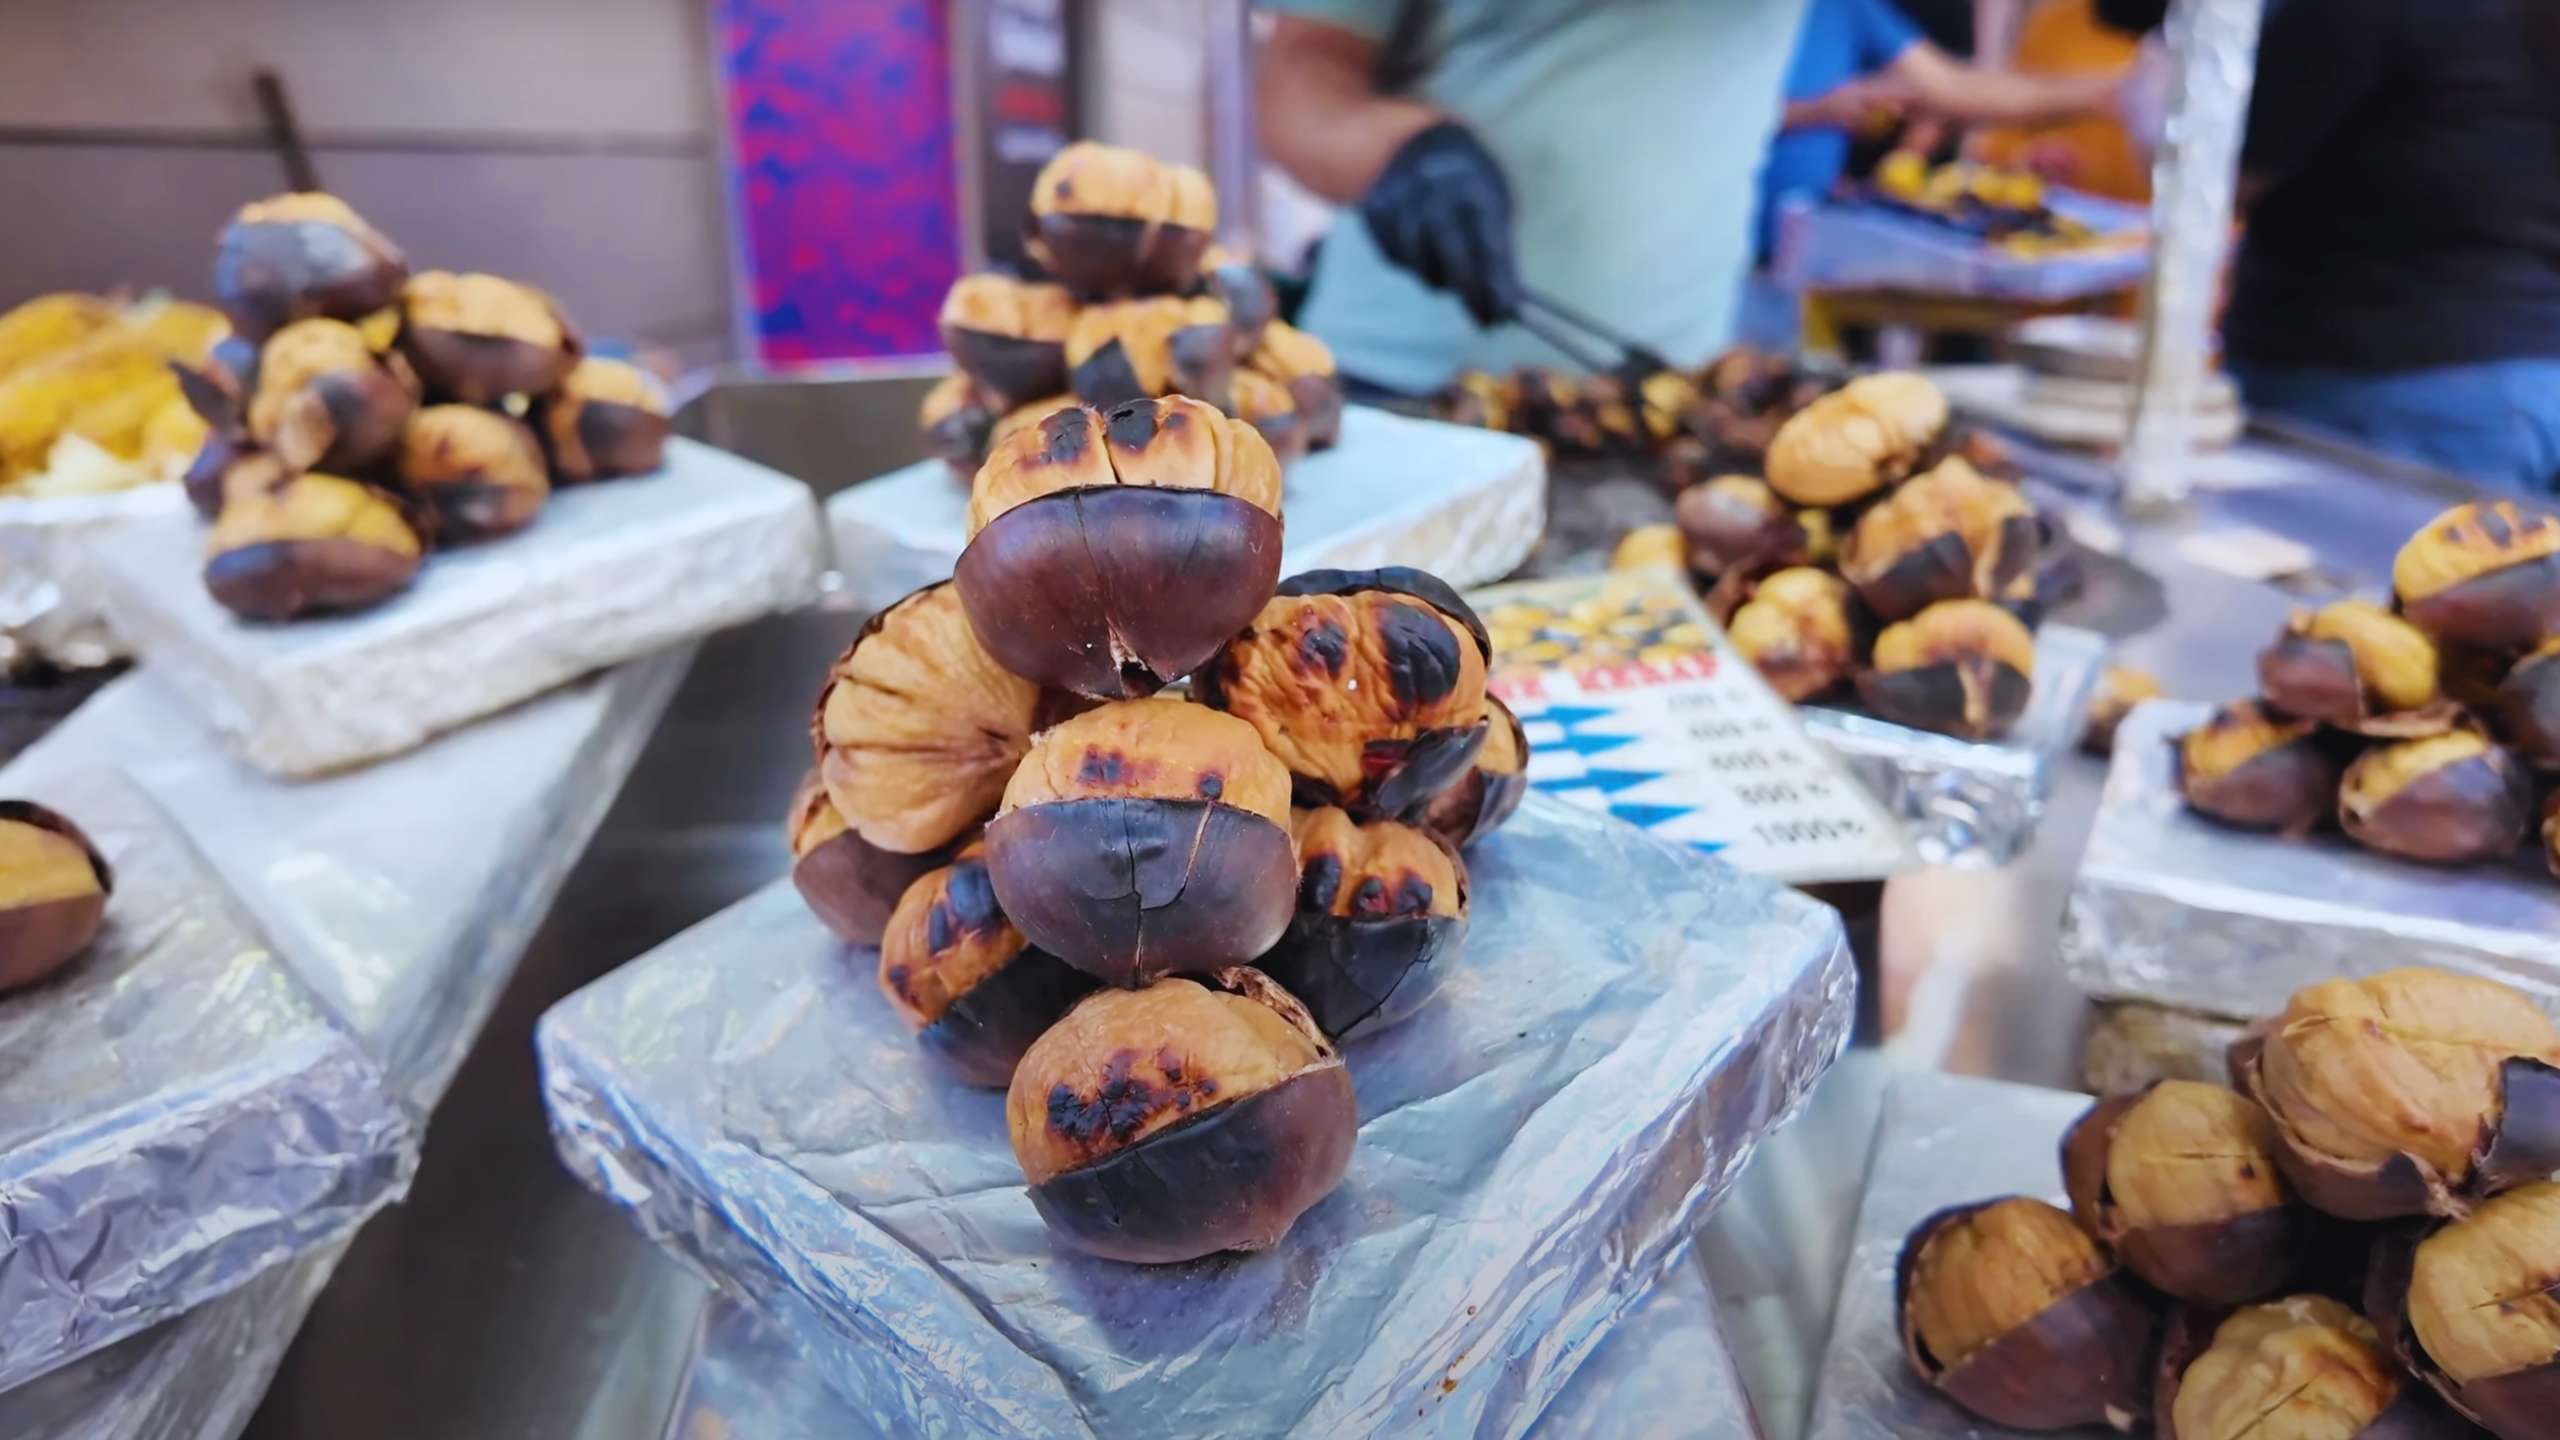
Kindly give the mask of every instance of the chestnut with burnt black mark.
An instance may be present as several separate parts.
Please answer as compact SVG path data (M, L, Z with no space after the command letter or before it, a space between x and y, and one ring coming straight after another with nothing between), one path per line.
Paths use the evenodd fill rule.
M2560 771L2560 638L2553 639L2516 662L2497 687L2494 710L2502 733L2519 759L2543 772Z
M378 354L355 326L331 318L297 321L276 332L261 349L246 414L247 434L293 468L356 473L393 454L418 400L418 382L398 357Z
M2545 1179L2491 1197L2470 1213L2424 1233L2392 1232L2377 1246L2365 1296L2368 1310L2404 1364L2463 1414L2502 1440L2547 1440L2560 1430L2560 1184Z
M99 933L113 885L112 869L90 840L71 819L37 803L21 800L0 800L0 992L13 991L51 977L87 948Z
M1425 824L1454 846L1464 847L1498 829L1516 811L1527 788L1525 770L1529 748L1521 722L1503 701L1489 694L1486 699L1489 722L1486 739L1467 770L1451 785L1430 800L1423 811Z
M2379 737L2409 737L2443 732L2458 722L2459 709L2443 699L2439 684L2439 660L2435 644L2418 628L2370 602L2344 599L2314 611L2296 611L2278 640L2258 657L2260 690L2268 704L2288 714Z
M1856 657L1856 632L1850 615L1848 587L1835 575L1808 567L1792 567L1772 573L1749 587L1749 596L1726 621L1728 639L1780 696L1792 702L1806 702L1836 687L1849 676Z
M1196 168L1162 162L1139 151L1080 140L1062 150L1042 168L1032 187L1028 247L1033 256L1082 300L1184 293L1193 287L1216 224L1216 196L1207 176Z
M949 864L917 878L901 899L880 942L878 977L883 992L931 1055L964 1083L998 1089L1007 1087L1023 1054L1074 1002L1097 987L1093 978L1028 945L998 906L985 862L982 840L963 847Z
M982 388L966 372L955 372L935 384L920 403L918 419L930 450L948 466L956 479L967 485L983 462L993 442L1004 399Z
M830 800L815 768L796 787L786 819L786 838L793 856L792 879L803 900L830 932L848 943L878 945L898 902L915 879L948 863L954 844L912 854L883 849L851 830Z
M403 253L337 197L321 192L293 192L250 203L235 214L216 240L214 291L238 333L253 344L296 320L322 317L353 321L396 304L408 265Z
M1012 404L1055 393L1067 385L1066 337L1076 318L1077 306L1062 286L994 273L961 276L946 294L939 316L941 336L956 365L986 390Z
M2177 741L2179 790L2190 808L2227 824L2297 835L2309 832L2333 816L2342 762L2322 740L2314 723L2275 715L2253 700L2226 705Z
M1300 868L1295 914L1280 941L1256 964L1301 1000L1324 1032L1340 1042L1382 1030L1410 1016L1434 992L1463 945L1468 913L1468 879L1465 865L1448 842L1427 829L1392 821L1357 822L1339 808L1298 810L1292 819Z
M1841 555L1841 571L1876 618L1888 622L1909 618L1935 602L1960 599L2000 600L2034 567L2040 526L2031 506L2013 486L1984 478L1963 460L1951 458L1889 493L1866 510L1851 529Z
M621 361L589 357L577 361L557 389L539 400L539 421L554 470L564 484L651 473L663 466L665 445L672 432L667 397L655 379L637 366Z
M1222 303L1207 297L1156 297L1091 305L1077 313L1062 346L1071 390L1086 404L1107 408L1150 397L1187 395L1223 410L1233 409L1232 382L1235 365L1228 313Z
M1333 447L1339 437L1344 399L1342 384L1332 352L1320 339L1276 318L1261 328L1258 344L1246 354L1245 369L1284 385L1304 422L1309 448L1318 451ZM1231 326L1243 323L1231 317Z
M1689 567L1712 579L1737 569L1812 564L1828 559L1833 545L1827 510L1799 510L1780 499L1764 480L1744 475L1720 475L1681 489L1674 503L1675 519L1686 541Z
M512 533L530 523L549 497L550 483L541 448L530 427L502 413L473 406L448 404L424 407L411 417L398 449L397 474L402 486L436 513L438 539L473 540Z
M354 480L315 472L294 475L277 468L270 483L229 484L209 534L205 582L215 600L247 620L281 621L312 613L353 609L378 603L406 586L417 573L426 546L394 495Z
M1863 703L1882 717L1903 724L1979 741L2006 733L2029 701L2035 644L2027 627L2005 608L1983 599L1937 601L1909 619L1886 627L1876 639L1869 670L1858 676L1858 690Z
M2439 514L2412 536L2394 558L2393 584L2403 614L2442 644L2514 654L2533 649L2560 634L2560 519L2500 500L2465 503Z
M576 331L551 297L536 288L490 274L428 271L410 278L402 293L401 347L432 397L490 406L516 395L535 396L556 388L576 364L584 348Z
M2065 1136L2060 1153L2073 1216L2138 1278L2169 1295L2203 1305L2231 1305L2260 1298L2281 1289L2300 1267L2310 1240L2311 1217L2293 1198L2280 1173L2273 1124L2256 1103L2224 1087L2168 1079L2098 1102Z
M2504 858L2524 843L2532 818L2532 785L2526 772L2508 753L2474 729L2466 727L2418 739L2399 741L2366 751L2348 767L2339 792L2339 816L2347 835L2367 847L2415 860L2450 863Z

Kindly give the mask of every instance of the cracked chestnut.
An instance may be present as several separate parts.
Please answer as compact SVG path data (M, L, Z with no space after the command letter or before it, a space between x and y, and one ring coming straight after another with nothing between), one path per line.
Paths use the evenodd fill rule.
M2310 1240L2310 1212L2295 1202L2279 1170L2273 1124L2255 1102L2222 1086L2166 1079L2134 1092L2101 1100L2065 1135L2061 1150L2063 1175L2075 1218L2137 1278L2174 1297L2197 1304L2227 1306L2277 1292L2298 1270Z
M577 361L557 388L539 401L539 421L554 470L563 483L572 483L646 474L661 468L672 426L667 395L654 377L639 367L623 361L589 357Z
M2454 1219L2417 1238L2404 1231L2378 1245L2366 1295L2366 1304L2405 1364L2463 1414L2503 1440L2549 1440L2560 1431L2560 1183L2542 1179L2485 1200L2467 1217Z
M2038 545L2040 522L2016 487L1987 479L1961 459L1951 459L1907 482L1866 509L1851 530L1841 550L1840 570L1873 614L1887 622L1905 619L1939 600L1999 599L2032 570Z
M2466 1430L2402 1373L2374 1325L2340 1300L2305 1293L2229 1311L2183 1307L2172 1317L2163 1346L2154 1408L2159 1440L2455 1440Z
M901 899L880 942L878 977L881 989L927 1051L963 1083L995 1089L1006 1088L1026 1050L1078 1000L1097 987L1093 978L1027 943L999 906L987 873L984 842L972 842L946 865L916 879Z
M1680 490L1674 504L1675 519L1688 543L1689 566L1710 578L1765 564L1815 564L1828 558L1833 545L1828 512L1796 509L1779 498L1765 481L1745 475L1717 476Z
M956 371L935 384L919 404L918 420L931 453L940 458L963 484L969 483L985 460L997 435L998 422L1005 414L1003 399L979 386L966 372ZM1059 397L1059 404L1074 404L1072 397Z
M2560 634L2560 519L2501 500L2460 504L2428 521L2398 552L2393 565L2393 584L2403 614L2443 645L2512 653L2529 650Z
M216 294L238 333L255 343L296 320L323 317L354 321L395 304L407 275L407 260L400 250L337 197L321 192L292 192L249 204L234 215L217 238L213 280Z
M294 322L272 335L261 349L245 418L249 435L295 470L361 471L393 453L418 402L417 382L398 358L378 354L356 327L340 320L321 318Z
M2347 768L2338 797L2339 818L2349 837L2370 848L2414 860L2447 863L2494 859L2510 855L2526 839L2532 816L2532 786L2527 772L2504 750L2475 729L2461 728L2441 734L2380 745L2363 753Z
M555 389L567 377L583 351L578 334L550 296L533 287L490 274L429 271L411 277L403 291L400 345L432 397L493 406L515 395L536 396Z
M1199 291L1227 306L1236 357L1241 363L1253 355L1263 340L1266 327L1278 318L1279 298L1271 281L1251 256L1213 243L1203 255Z
M1779 495L1799 506L1830 507L1860 500L1910 475L1946 426L1949 410L1944 395L1926 379L1907 373L1891 372L1862 377L1790 414L1768 443L1765 467L1768 482Z
M42 805L22 800L0 800L0 992L13 991L51 977L87 948L99 932L113 884L112 870L89 839L72 820Z
M239 483L236 467L210 531L204 580L214 599L245 619L276 622L318 612L352 610L381 602L408 585L419 568L425 547L421 536L394 495L358 481L317 472L291 474L278 465L263 483Z
M1809 567L1790 567L1768 575L1751 588L1750 597L1733 612L1726 626L1728 638L1777 693L1791 702L1804 702L1832 689L1847 678L1855 662L1855 630L1850 617L1848 588L1836 575Z
M2257 659L2260 690L2268 704L2290 715L2380 737L2426 735L2452 727L2457 709L2442 699L2437 648L2423 631L2373 603L2353 599L2335 602L2316 611L2295 611L2282 635Z
M2415 967L2392 970L2361 980L2331 980L2297 990L2281 1013L2251 1028L2232 1048L2231 1065L2240 1089L2262 1105L2275 1126L2278 1159L2293 1190L2317 1209L2352 1221L2462 1213L2483 1196L2560 1170L2560 1032L2522 995L2492 980Z
M1067 385L1066 338L1078 314L1075 303L1062 286L995 273L978 273L960 277L947 292L938 317L941 336L956 365L986 389L1014 404L1058 391Z
M1883 718L1922 729L1978 740L2003 735L2024 709L2030 694L2034 655L2033 636L2015 614L1985 599L1937 601L1911 618L1886 627L1877 637L1869 669L1857 677L1861 702Z
M2315 723L2276 715L2252 699L2223 706L2177 741L2178 784L2188 807L2229 825L2300 835L2315 829L2333 815L2341 770L2339 759L2322 741Z
M2082 752L2102 757L2111 755L2118 729L2134 707L2145 701L2162 698L2164 691L2156 675L2133 667L2110 665L2103 669L2087 710L2079 743Z
M1046 269L1083 300L1184 293L1194 286L1217 221L1216 197L1207 175L1193 167L1162 162L1140 151L1080 140L1060 151L1039 171L1031 192L1028 248Z
M1171 972L1209 972L1251 960L1275 944L1289 923L1298 874L1289 822L1289 776L1248 724L1184 699L1157 697L1102 705L1040 733L1004 788L1001 808L987 829L989 868L1001 907L1032 944L1113 985L1139 985Z
M2155 1316L2125 1284L2104 1252L2065 1212L2035 1199L2012 1197L1938 1211L1910 1232L1897 1265L1895 1299L1905 1356L1918 1377L1979 1418L2015 1429L2043 1432L2099 1424L2130 1432L2147 1410Z
M832 934L849 943L878 945L899 900L915 880L949 862L951 845L912 854L882 849L851 830L828 796L814 767L796 787L786 818L786 838L793 857L792 882L810 909Z
M1063 346L1072 391L1085 403L1102 409L1153 396L1187 395L1223 409L1229 408L1235 363L1225 306L1212 298L1158 297L1093 305L1078 312Z
M1293 826L1300 869L1295 912L1279 942L1255 963L1305 1004L1320 1029L1339 1042L1376 1032L1407 1018L1433 994L1462 947L1468 918L1468 878L1464 863L1447 841L1425 828L1393 821L1357 822L1341 809L1327 807L1294 812Z
M2493 706L2502 731L2518 757L2539 771L2560 770L2560 639L2552 640L2516 662L2499 684Z
M1230 400L1234 417L1250 423L1264 438L1284 467L1305 456L1310 445L1307 425L1287 388L1259 373L1247 370L1232 375Z
M1294 405L1305 420L1310 450L1326 450L1338 442L1344 404L1343 386L1331 351L1322 341L1284 321L1273 319L1262 328L1258 343L1245 359L1246 369L1282 383L1289 391Z
M1173 977L1139 990L1106 990L1085 999L1031 1046L1014 1074L1006 1099L1007 1128L1034 1207L1060 1242L1090 1254L1131 1263L1173 1263L1227 1251L1267 1250L1343 1180L1359 1122L1351 1078L1338 1053L1297 1000L1259 971L1237 966L1201 982Z
M1317 570L1290 577L1221 653L1193 679L1203 701L1247 720L1288 770L1300 805L1343 807L1360 819L1404 817L1466 773L1486 736L1485 673L1492 651L1483 623L1453 589L1435 577L1404 566L1370 571Z
M1489 720L1486 738L1468 769L1458 780L1430 800L1423 811L1424 823L1454 846L1464 847L1498 829L1517 809L1527 788L1525 768L1530 750L1520 720L1501 700L1488 694L1486 703Z
M532 521L550 495L550 479L540 444L529 427L502 413L473 406L450 404L423 407L411 417L398 448L396 473L402 486L435 514L437 537L469 540L513 533Z

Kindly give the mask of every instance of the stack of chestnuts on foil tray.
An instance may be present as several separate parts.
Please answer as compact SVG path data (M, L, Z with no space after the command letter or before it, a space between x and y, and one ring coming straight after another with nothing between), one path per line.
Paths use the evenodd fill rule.
M1278 318L1278 299L1268 277L1249 259L1211 244L1218 204L1206 174L1135 151L1087 141L1067 146L1034 179L1027 244L1037 272L1027 277L991 272L965 275L948 291L940 313L941 333L956 370L927 394L918 416L932 448L964 483L973 477L999 440L1057 410L1077 403L1106 409L1133 400L1181 393L1255 425L1283 464L1337 442L1344 398L1334 359L1324 343Z
M2487 1432L2505 1440L2560 1437L2560 1125L2560 1031L2522 995L2490 979L2413 967L2308 985L2231 1047L2231 1087L2173 1079L2099 1101L2065 1134L2059 1159L2069 1210L2017 1195L1938 1211L1910 1232L1896 1270L1896 1306L1905 1355L1915 1374L1969 1412L1996 1425L2033 1432L2099 1425L2176 1440L2444 1440Z
M788 817L797 888L835 936L878 949L878 984L926 1050L962 1083L1006 1088L1010 1135L1038 1211L1066 1245L1114 1259L1154 1263L1271 1246L1343 1177L1358 1121L1340 1042L1394 1025L1421 1005L1459 954L1470 903L1463 847L1503 823L1526 788L1518 722L1484 690L1490 647L1478 617L1446 584L1417 570L1313 571L1282 580L1281 465L1261 430L1198 399L1173 395L1059 409L1001 439L973 480L968 541L951 580L912 593L871 618L830 669L813 721L816 763ZM1152 231L1124 226L1125 266L1148 265Z
M214 599L244 618L265 622L373 606L408 586L431 549L512 533L531 523L556 486L657 470L670 426L667 399L652 376L622 361L585 356L578 330L543 291L492 274L411 271L404 253L335 195L298 191L246 205L219 234L213 282L234 327L202 367L179 366L181 386L210 433L184 478L191 501L212 522L204 580Z
M2297 614L2258 659L2259 696L2225 706L2177 742L2179 787L2190 808L2230 825L2300 836L2334 823L2361 846L2408 859L2443 864L2506 861L2537 840L2556 874L2560 869L2560 714L2560 519L2501 500L2462 504L2432 519L2395 557L2393 608L2351 598Z
M88 836L69 818L42 805L22 800L0 800L0 995L48 980L86 950L100 932L113 886L112 870Z

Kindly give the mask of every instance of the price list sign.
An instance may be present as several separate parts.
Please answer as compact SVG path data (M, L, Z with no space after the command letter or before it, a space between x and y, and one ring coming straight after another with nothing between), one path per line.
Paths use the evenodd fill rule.
M1524 582L1478 590L1471 597L1495 644L1490 689L1518 714L1530 744L1528 777L1533 788L1598 809L1772 879L1803 883L1882 878L1909 863L1910 848L1895 822L1827 749L1806 735L1794 712L1729 645L1678 573L1664 568Z

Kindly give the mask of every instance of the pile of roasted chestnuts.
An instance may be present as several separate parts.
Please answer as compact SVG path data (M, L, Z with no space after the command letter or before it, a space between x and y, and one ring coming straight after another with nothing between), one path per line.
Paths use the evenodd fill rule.
M1277 292L1252 261L1211 244L1218 202L1205 173L1132 150L1086 141L1062 149L1035 178L1027 243L1034 266L1027 277L989 271L963 276L948 290L940 314L941 336L956 368L921 403L919 419L933 451L968 483L1004 436L1057 410L1081 404L1106 409L1130 400L1179 394L1204 401L1255 426L1283 463L1336 443L1343 401L1333 356L1323 343L1279 318Z
M112 869L87 835L69 818L42 805L22 800L0 800L0 994L47 980L87 949L100 931L113 887Z
M2059 1159L2069 1210L2015 1195L1937 1212L1910 1232L1896 1271L1896 1309L1912 1371L1966 1410L1997 1425L2036 1432L2099 1425L2176 1440L2426 1440L2492 1433L2501 1440L2549 1440L2560 1431L2560 1030L2520 994L2492 980L2414 967L2308 985L2231 1047L2231 1087L2174 1079L2098 1101L2065 1135Z
M218 237L214 285L234 327L202 367L181 367L181 386L210 433L184 479L192 502L212 522L204 580L215 599L244 618L269 622L374 605L406 587L433 548L511 533L530 523L556 486L658 469L670 424L667 399L651 376L627 363L585 355L578 331L542 291L492 274L411 271L404 253L335 195L298 191L244 206Z
M2393 607L2351 598L2297 613L2258 659L2258 696L2224 706L2178 742L2179 788L2190 808L2228 824L2300 836L2334 823L2361 846L2409 859L2446 864L2505 860L2537 839L2556 874L2560 869L2560 739L2560 519L2501 500L2456 505L2421 528L2395 557Z
M1469 917L1469 874L1461 850L1503 824L1525 790L1526 745L1517 721L1485 692L1491 644L1471 607L1437 578L1405 568L1278 575L1283 535L1280 459L1262 429L1202 399L1135 396L1104 409L1069 402L1005 433L973 477L967 543L949 580L911 594L871 618L829 670L812 723L815 763L788 816L794 881L821 922L844 942L877 947L878 984L924 1048L960 1082L1006 1089L1010 1136L1036 1208L1064 1243L1099 1256L1154 1264L1271 1245L1343 1178L1358 1122L1341 1043L1397 1023L1428 999L1459 953ZM1049 240L1061 273L1128 286L1163 273L1168 240L1133 215L1099 212L1110 226L1064 229Z

